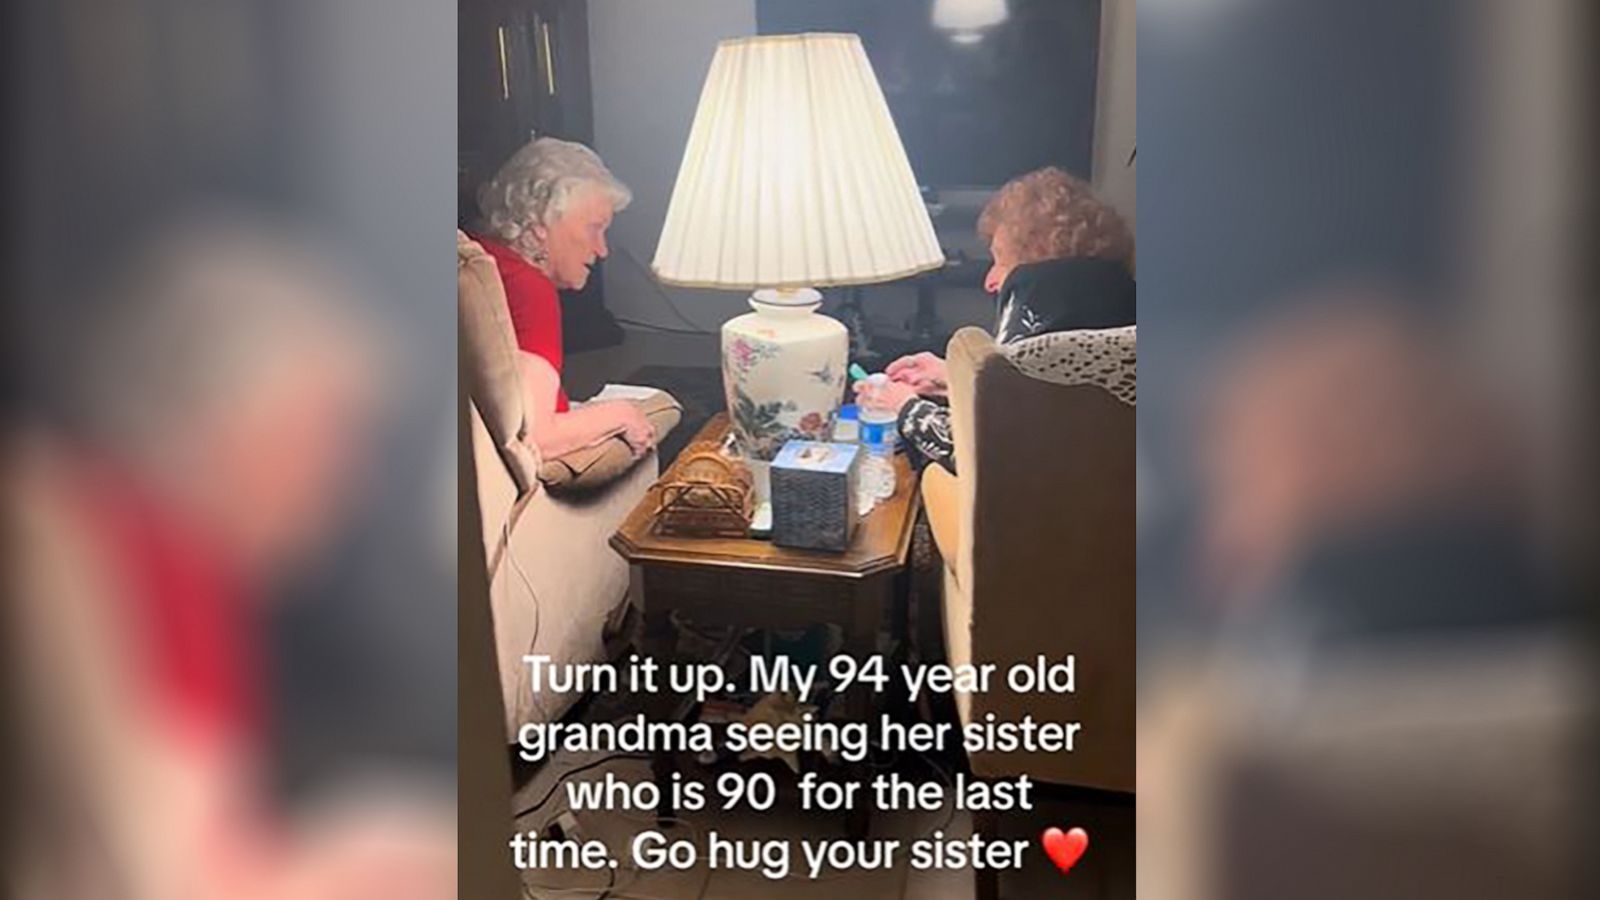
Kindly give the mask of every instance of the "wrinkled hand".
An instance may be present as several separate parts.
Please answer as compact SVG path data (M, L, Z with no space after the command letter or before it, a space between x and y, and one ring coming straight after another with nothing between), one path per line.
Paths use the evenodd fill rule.
M854 388L858 404L869 409L889 411L898 414L905 404L918 397L918 392L908 383L891 380L878 386L864 380L855 383Z
M909 386L917 395L930 397L944 396L948 390L946 362L931 352L922 352L895 360L884 371L892 382Z
M621 436L628 445L636 458L641 457L654 448L656 437L654 429L644 414L634 404L626 402L618 402L622 428Z

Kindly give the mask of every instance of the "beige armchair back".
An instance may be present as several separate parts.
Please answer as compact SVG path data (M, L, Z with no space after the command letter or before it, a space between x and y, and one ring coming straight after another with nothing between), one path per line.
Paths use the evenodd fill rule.
M609 537L643 496L658 473L658 460L652 453L596 494L577 499L557 497L540 486L540 462L525 409L514 337L503 286L493 259L468 237L458 233L458 315L460 367L470 400L467 423L481 536L486 561L497 664L502 688L506 737L514 735L521 724L558 719L578 698L578 694L529 690L524 655L545 655L557 662L594 662L604 658L607 623L619 621L626 608L628 565L608 545Z
M959 476L930 469L924 491L945 494L947 503L930 498L929 513L946 562L944 620L950 663L996 663L1002 672L1014 663L1076 655L1076 692L1070 695L1016 694L1001 690L957 697L962 722L980 721L991 711L1004 721L1031 714L1036 721L1082 722L1075 752L1050 755L975 753L970 760L975 773L992 779L1026 774L1047 782L1132 792L1135 785L1135 408L1132 403L1133 328L1081 334L1090 340L1001 348L981 329L967 328L955 334L948 347L951 417Z

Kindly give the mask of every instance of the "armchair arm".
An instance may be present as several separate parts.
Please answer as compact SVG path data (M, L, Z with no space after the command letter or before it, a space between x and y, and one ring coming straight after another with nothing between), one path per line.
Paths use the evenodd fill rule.
M960 523L959 486L957 477L941 466L929 466L924 471L921 483L923 501L934 540L947 566L951 566L959 547Z

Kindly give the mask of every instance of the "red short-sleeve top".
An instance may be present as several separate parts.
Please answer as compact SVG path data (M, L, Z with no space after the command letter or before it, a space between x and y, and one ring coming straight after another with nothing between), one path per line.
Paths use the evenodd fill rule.
M181 514L118 465L87 458L78 473L83 513L93 528L126 602L134 631L130 634L143 687L161 712L191 737L250 743L260 739L265 725L259 647L252 638L255 623L248 586L209 532Z
M514 250L494 240L479 238L481 245L494 258L505 289L510 314L519 348L542 358L549 363L560 377L563 366L561 307L557 289L547 275ZM564 388L559 388L556 400L556 411L565 413L570 407Z

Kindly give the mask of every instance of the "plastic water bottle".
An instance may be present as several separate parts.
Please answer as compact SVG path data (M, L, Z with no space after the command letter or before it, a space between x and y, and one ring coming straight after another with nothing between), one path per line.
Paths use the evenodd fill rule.
M887 432L883 424L862 422L862 442L866 452L861 475L866 490L870 496L883 500L893 496L896 486L896 477L892 459L893 451L887 440Z
M874 424L883 425L883 433L891 455L895 452L897 445L897 413L890 411L861 407L858 414L861 427L864 433L867 426ZM874 373L866 380L877 389L888 383L888 376L883 373Z

